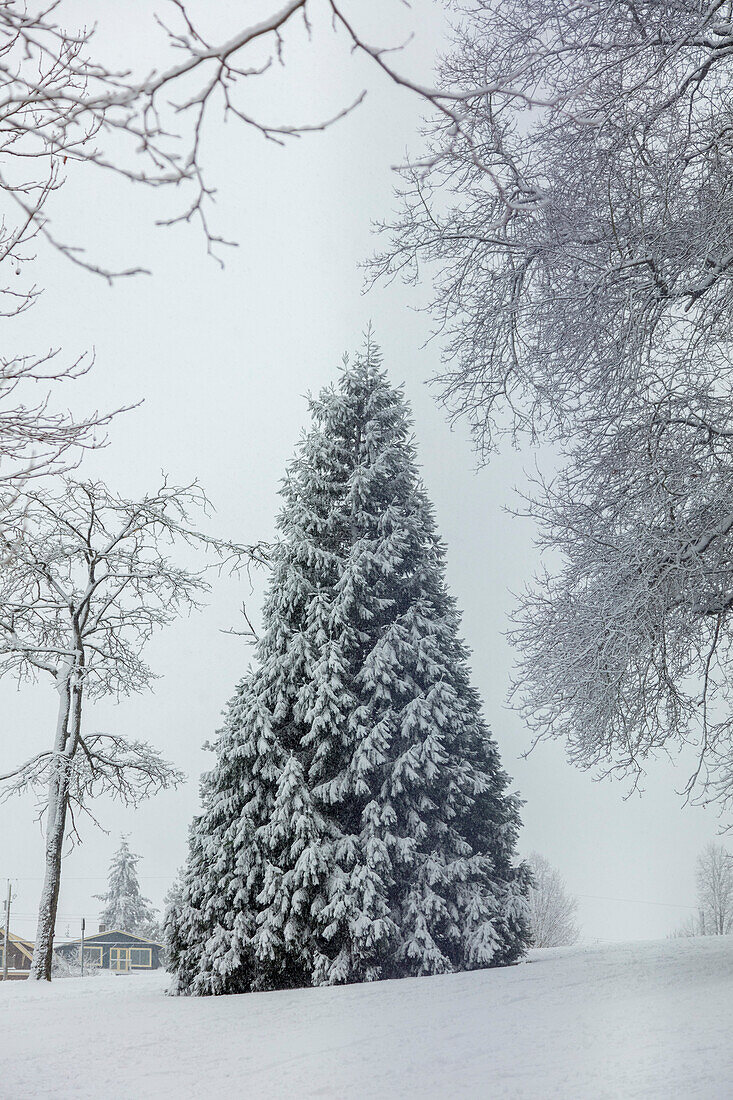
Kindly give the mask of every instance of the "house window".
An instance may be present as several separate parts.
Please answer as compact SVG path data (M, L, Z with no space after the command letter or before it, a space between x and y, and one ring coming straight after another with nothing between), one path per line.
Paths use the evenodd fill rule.
M102 966L102 954L103 950L101 946L93 945L84 947L84 961L85 965Z
M145 968L152 968L152 949L148 948L130 948L130 964L132 967Z

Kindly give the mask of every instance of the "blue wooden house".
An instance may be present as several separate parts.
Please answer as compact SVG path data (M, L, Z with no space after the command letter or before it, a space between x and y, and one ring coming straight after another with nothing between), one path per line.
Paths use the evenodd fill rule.
M164 964L164 944L119 929L107 930L102 929L98 932L84 937L84 965L124 973L157 969ZM78 959L81 951L82 943L81 938L56 946L56 952L67 960Z

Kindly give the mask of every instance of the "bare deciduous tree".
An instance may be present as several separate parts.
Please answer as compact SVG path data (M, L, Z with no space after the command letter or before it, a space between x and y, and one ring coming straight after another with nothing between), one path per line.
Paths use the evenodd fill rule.
M553 440L560 457L561 475L538 479L527 504L560 571L541 577L523 602L515 636L522 657L515 698L537 736L563 736L579 766L618 769L637 781L649 756L692 741L699 758L685 786L686 796L727 804L733 796L733 711L729 698L733 633L733 419L730 331L733 318L733 81L733 6L729 0L637 0L633 3L567 3L562 0L475 0L465 5L454 51L442 67L443 85L465 96L459 130L437 117L425 153L408 172L401 213L388 228L392 241L372 267L376 276L420 278L424 267L434 273L437 328L447 343L442 395L455 414L469 418L481 456L488 457L499 431Z
M144 690L155 676L143 659L143 649L155 630L172 622L180 613L198 607L209 586L205 573L176 565L167 554L176 543L212 552L217 568L237 568L262 559L261 546L246 547L204 535L192 525L192 513L208 506L199 485L180 487L164 484L158 491L135 502L117 496L99 482L78 481L66 476L56 482L56 490L23 488L5 515L0 536L0 675L14 675L24 681L49 676L58 695L58 719L52 746L32 755L0 778L3 798L30 789L45 790L40 809L46 814L46 865L32 970L33 978L50 980L64 837L77 835L76 809L91 815L89 801L104 791L131 805L182 777L148 742L86 730L82 715L85 702L106 696L119 697Z
M566 886L558 871L551 866L545 857L535 852L530 854L527 861L531 871L533 882L528 895L528 907L529 923L533 946L540 948L567 946L577 943L579 931L575 923L575 917L578 905L577 900L568 894Z
M672 938L708 935L725 935L733 933L733 857L722 844L710 843L697 859L696 876L698 911L671 933Z
M721 844L710 843L703 851L697 861L696 876L701 934L712 935L724 935L733 933L733 855Z

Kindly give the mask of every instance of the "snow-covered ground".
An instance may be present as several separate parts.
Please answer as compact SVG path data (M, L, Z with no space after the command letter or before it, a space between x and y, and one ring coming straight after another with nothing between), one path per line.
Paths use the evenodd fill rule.
M638 1097L730 1099L733 1095L733 936L535 952L525 964L502 970L356 986L208 999L163 997L167 977L161 973L60 980L45 989L26 983L0 983L0 1095L4 1100L43 1097L142 1100L245 1098L368 1097L584 1098Z

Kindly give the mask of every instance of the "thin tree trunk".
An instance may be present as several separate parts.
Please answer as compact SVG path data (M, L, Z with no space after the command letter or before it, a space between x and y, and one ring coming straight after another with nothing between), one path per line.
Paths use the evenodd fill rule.
M39 905L36 938L30 975L31 979L50 981L52 972L54 935L60 885L62 852L68 801L68 761L64 756L59 764L60 772L54 793L57 800L57 807L54 821L47 831L44 885Z
M71 705L71 693L70 680L68 674L59 685L60 698L54 752L54 769L49 783L47 817L45 872L43 888L39 905L36 938L30 975L30 979L50 981L53 961L53 944L60 883L62 848L65 830L69 783L69 759L66 750L69 739L69 721Z

